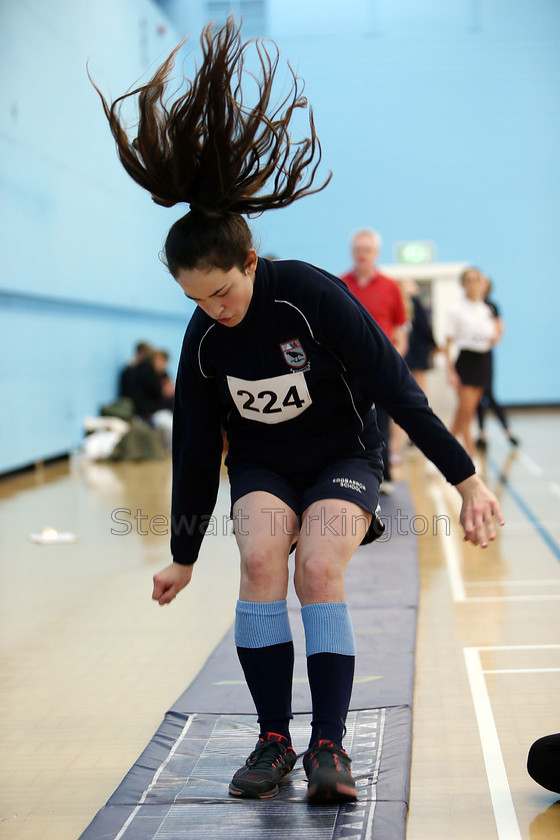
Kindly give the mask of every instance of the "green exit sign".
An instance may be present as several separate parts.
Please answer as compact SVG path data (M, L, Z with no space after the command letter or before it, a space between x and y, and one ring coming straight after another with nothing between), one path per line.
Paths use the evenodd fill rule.
M434 262L436 258L436 249L434 243L426 241L410 241L397 243L395 247L395 257L397 262L407 264L420 264Z

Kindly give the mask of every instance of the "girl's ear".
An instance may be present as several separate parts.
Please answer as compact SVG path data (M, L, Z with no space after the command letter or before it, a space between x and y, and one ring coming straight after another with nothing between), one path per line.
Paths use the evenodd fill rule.
M245 267L245 272L252 272L256 270L258 260L258 256L255 249L251 248L248 253L246 262Z

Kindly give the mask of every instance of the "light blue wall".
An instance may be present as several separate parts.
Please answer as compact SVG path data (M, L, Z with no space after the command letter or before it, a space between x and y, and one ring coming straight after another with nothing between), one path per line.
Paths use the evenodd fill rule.
M0 472L66 452L81 441L83 416L97 413L100 405L114 397L117 371L130 356L137 339L146 339L171 351L173 370L191 308L158 259L165 234L178 212L157 208L145 192L132 183L118 162L100 102L86 75L86 60L95 81L112 97L124 92L153 62L161 59L178 40L156 6L147 0L99 0L76 3L71 0L13 0L0 4L0 170L1 255L0 290Z
M560 354L557 232L560 222L560 3L556 0L319 0L267 0L268 35L278 43L282 54L305 80L323 150L323 173L331 169L335 176L325 192L253 222L263 251L312 261L338 274L349 268L348 243L351 231L364 226L377 227L384 239L382 262L393 262L393 244L408 240L434 240L439 260L478 264L491 276L506 325L506 337L497 349L496 393L506 404L560 403L560 376L556 360ZM203 2L159 1L184 35L205 24Z
M366 224L380 229L384 240L383 262L391 262L393 243L411 238L435 241L440 261L472 261L491 274L508 332L498 351L498 395L505 403L560 403L556 235L560 220L560 174L558 144L560 133L560 6L556 0L361 0L334 1L268 0L269 33L305 80L323 147L324 172L332 168L335 177L325 192L253 222L263 252L306 259L339 274L347 268L349 232ZM122 171L96 95L84 73L87 59L93 77L109 96L116 96L157 63L184 33L196 44L204 17L201 1L105 0L14 0L0 5L0 205L1 218L0 327L1 353L0 472L59 453L79 442L82 418L112 396L117 371L139 337L169 348L175 363L189 307L157 258L166 232L180 212L159 209ZM176 29L168 25L160 6L175 18Z
M159 316L128 309L35 297L3 296L0 292L0 331L2 342L8 349L9 364L3 365L0 381L2 397L2 455L6 470L67 452L78 445L83 435L83 417L98 414L99 406L115 399L118 371L132 353L133 346L139 338L147 337L157 346L168 348L175 362L187 317Z
M560 4L554 0L421 0L380 0L326 4L318 24L319 36L296 0L272 2L271 35L306 81L306 92L313 107L325 165L335 173L326 192L256 222L265 249L279 254L302 257L340 274L349 267L348 236L356 227L375 226L384 236L383 262L393 261L393 243L404 240L434 240L441 261L468 261L480 266L494 279L496 300L501 306L508 332L497 350L497 393L502 401L513 404L560 403L558 314L560 310L558 243L560 219Z

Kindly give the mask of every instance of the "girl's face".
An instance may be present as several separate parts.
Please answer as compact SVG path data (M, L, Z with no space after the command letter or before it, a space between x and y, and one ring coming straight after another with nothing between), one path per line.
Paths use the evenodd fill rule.
M467 271L463 279L463 287L468 298L474 301L481 300L484 295L484 280L480 272L474 270Z
M246 315L252 298L257 262L257 252L252 248L248 254L246 266L242 272L237 266L228 271L217 268L207 268L179 269L176 279L187 297L192 300L211 318L224 326L231 327L238 325Z

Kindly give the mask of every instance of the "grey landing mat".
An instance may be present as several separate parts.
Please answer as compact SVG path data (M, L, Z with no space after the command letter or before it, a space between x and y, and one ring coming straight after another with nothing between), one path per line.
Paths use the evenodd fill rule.
M305 800L306 780L300 760L277 797L269 801L254 801L228 796L227 786L235 770L242 765L259 736L253 704L236 657L232 629L219 644L200 673L166 715L158 731L111 798L82 835L80 840L230 840L265 840L287 836L309 840L401 840L406 835L412 732L411 718L418 587L416 537L406 529L406 519L414 516L407 487L399 482L394 496L383 500L383 512L389 536L356 552L347 571L346 588L356 635L356 676L344 745L352 758L352 771L357 784L358 803L339 806L308 806ZM297 753L305 751L309 739L311 706L306 676L305 649L299 606L292 591L289 597L290 618L296 651L292 737Z

